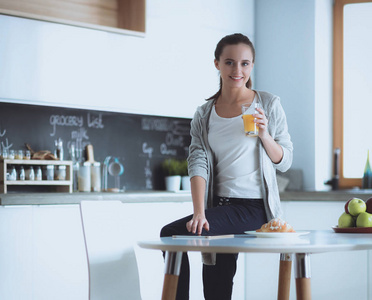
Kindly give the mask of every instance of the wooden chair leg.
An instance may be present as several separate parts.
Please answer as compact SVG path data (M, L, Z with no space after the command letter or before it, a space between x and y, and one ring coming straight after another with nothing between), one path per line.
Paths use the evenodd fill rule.
M292 270L292 254L281 253L280 258L279 274L278 287L278 300L289 300L290 292L291 268Z

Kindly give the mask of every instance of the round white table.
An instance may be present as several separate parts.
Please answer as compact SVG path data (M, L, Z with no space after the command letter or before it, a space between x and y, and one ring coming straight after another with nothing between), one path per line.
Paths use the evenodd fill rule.
M292 238L261 238L250 235L236 235L231 238L222 238L188 237L176 238L168 237L155 240L138 242L138 245L143 248L161 250L166 252L165 267L165 273L162 298L164 300L175 299L182 254L182 252L195 251L206 253L247 253L251 252L260 253L281 253L281 262L279 274L285 276L281 284L281 276L279 276L279 284L278 299L284 299L289 297L289 282L291 265L282 265L282 263L291 262L293 253L295 257L295 267L296 289L297 299L302 300L307 300L311 299L310 270L310 254L339 251L372 250L372 234L366 233L362 234L354 233L336 233L331 230L324 231L309 231L308 234ZM281 285L284 285L285 295L280 296Z

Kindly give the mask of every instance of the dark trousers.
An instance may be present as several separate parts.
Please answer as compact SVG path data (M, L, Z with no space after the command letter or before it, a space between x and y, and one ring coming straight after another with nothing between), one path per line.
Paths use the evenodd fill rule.
M210 230L208 232L203 229L202 235L241 234L250 230L255 230L261 227L267 220L262 199L244 199L224 198L216 197L214 201L214 207L205 211L206 218L209 223ZM203 276L204 296L206 300L227 300L231 299L233 284L233 278L236 272L236 261L239 254L217 254L215 265L207 265L203 264ZM176 300L189 299L189 284L190 278L189 262L187 253L183 253ZM173 222L163 227L160 236L163 237L175 235L191 235L186 228L186 223L193 217L191 215Z

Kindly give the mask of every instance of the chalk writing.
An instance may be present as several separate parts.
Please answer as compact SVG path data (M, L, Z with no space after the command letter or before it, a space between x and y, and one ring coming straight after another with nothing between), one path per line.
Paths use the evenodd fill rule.
M175 149L168 149L167 145L164 143L163 142L160 146L160 153L163 155L169 155L176 156L177 154L177 150Z
M176 136L173 134L168 132L166 135L165 140L167 146L180 146L180 147L184 145L184 138L181 136Z
M170 128L170 124L167 119L151 118L142 118L141 122L142 128L142 130L155 131L168 131Z
M148 147L147 143L145 141L142 146L142 149L143 153L147 154L149 158L152 158L153 149L152 147Z
M6 130L5 128L2 132L0 128L0 139L1 137L0 141L1 141L0 147L1 145L0 150L2 149L2 151L7 150L9 150L13 145L14 144L10 144L8 138L4 136L7 135L6 134ZM5 137L4 140L3 137Z
M84 124L83 117L81 116L57 115L51 115L49 119L49 122L52 127L53 125L53 132L49 134L51 135L49 136L55 136L56 132L56 126L71 126L82 127Z
M88 113L87 116L87 123L89 128L92 128L103 129L104 127L102 119L102 114L95 115Z
M147 155L146 164L144 169L145 179L145 188L147 189L151 189L153 188L152 179L152 173L150 161L151 161L153 151L153 147L149 147L147 142L144 142L142 145L142 149L143 153Z

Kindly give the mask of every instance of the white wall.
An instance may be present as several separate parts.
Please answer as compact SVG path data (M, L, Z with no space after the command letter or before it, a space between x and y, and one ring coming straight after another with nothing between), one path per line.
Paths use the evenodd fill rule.
M232 2L225 0L197 0L193 1L171 0L147 0L147 29L145 38L135 37L64 25L0 15L0 99L4 101L73 107L92 108L133 113L183 117L192 117L197 106L203 103L204 99L215 93L218 86L218 74L213 65L213 53L216 44L224 35L240 31L253 37L253 20L254 0L237 0Z
M196 107L204 103L204 99L214 93L218 86L218 74L213 65L213 54L216 43L222 37L233 32L241 32L249 35L256 45L257 55L254 74L254 88L262 90L267 90L280 96L287 114L288 122L295 149L293 167L304 170L304 188L310 190L328 189L322 183L331 177L332 151L331 121L332 85L332 0L262 0L258 1L198 0L191 1L173 0L147 0L147 32L145 38L135 37L76 27L0 15L0 101L4 101L96 109L135 113L182 117L192 117Z
M294 145L294 158L292 167L302 169L304 173L304 188L308 190L319 189L325 189L323 182L331 177L331 149L332 145L331 130L332 78L331 70L332 62L332 1L308 0L304 1L290 0L262 0L256 1L255 18L256 51L257 55L255 67L256 71L256 88L260 90L267 90L281 97L282 104L286 112L290 132Z

